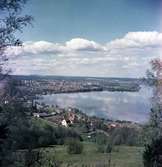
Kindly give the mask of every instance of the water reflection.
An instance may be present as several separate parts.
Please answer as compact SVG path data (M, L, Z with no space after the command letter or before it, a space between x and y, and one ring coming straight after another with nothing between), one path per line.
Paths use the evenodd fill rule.
M64 94L60 94L44 95L42 99L38 100L47 104L56 104L62 107L74 107L78 108L84 112L89 115L93 115L101 117L108 118L123 120L126 120L138 122L144 122L148 120L149 113L150 109L150 98L152 95L152 91L150 87L147 87L143 86L141 90L138 92L109 92L105 91L101 92L76 93Z

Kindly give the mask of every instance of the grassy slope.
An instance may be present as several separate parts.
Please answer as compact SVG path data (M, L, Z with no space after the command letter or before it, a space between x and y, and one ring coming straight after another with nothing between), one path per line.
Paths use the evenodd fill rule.
M54 156L56 152L56 157L55 157L57 160L62 162L62 166L65 167L69 165L69 167L87 167L96 166L101 167L105 164L108 164L109 158L110 155L105 153L98 153L97 151L97 147L94 143L90 142L84 142L84 150L82 154L78 155L69 155L66 150L66 146L59 146L57 145L54 150L53 147L44 149L46 150L49 157L53 157L53 154ZM120 147L115 147L112 153L111 167L143 167L142 162L142 150L144 150L140 147L118 146ZM43 127L50 122L39 119L37 121L37 124L41 124L42 128Z
M82 154L78 155L71 155L67 154L66 150L66 146L56 146L55 150L56 154L56 159L62 162L62 166L73 166L77 167L88 166L103 166L104 164L108 164L109 156L111 155L104 153L99 153L97 152L97 148L95 144L86 142L85 144L84 142L84 150ZM113 150L112 155L111 166L114 167L143 167L142 162L142 148L138 147L119 146L119 147L114 148L114 152ZM49 152L52 153L52 149L49 150Z

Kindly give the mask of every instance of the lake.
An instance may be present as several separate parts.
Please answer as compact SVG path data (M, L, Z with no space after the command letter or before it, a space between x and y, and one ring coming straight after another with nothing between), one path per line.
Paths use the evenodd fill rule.
M53 95L43 95L41 99L39 99L39 102L43 102L47 104L52 105L52 104L57 105L61 107L74 107L80 109L80 110L88 115L92 116L96 116L104 118L113 119L124 120L143 123L144 122L148 120L151 106L152 89L150 87L142 86L139 92L113 92L105 91L97 92L75 93L51 94Z

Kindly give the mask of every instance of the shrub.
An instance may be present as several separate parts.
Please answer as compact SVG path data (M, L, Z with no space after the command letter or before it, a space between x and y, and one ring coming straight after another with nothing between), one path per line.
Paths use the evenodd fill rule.
M160 139L153 140L151 144L146 145L145 148L143 155L144 167L152 167L157 166L155 167L160 167L162 163L162 157L161 159L162 155L162 137L158 138Z
M105 150L106 153L111 153L113 148L112 144L108 143Z
M105 151L105 146L103 145L98 145L97 150L99 153L104 153Z
M98 152L103 153L111 153L113 148L113 147L111 143L107 143L107 145L106 146L102 144L103 145L98 145L97 150Z
M67 149L67 152L70 154L81 154L83 150L83 145L80 141L76 140L73 140L69 141Z
M139 146L140 144L140 130L133 128L126 127L122 127L120 128L116 128L110 132L110 141L115 145L124 145L135 146Z

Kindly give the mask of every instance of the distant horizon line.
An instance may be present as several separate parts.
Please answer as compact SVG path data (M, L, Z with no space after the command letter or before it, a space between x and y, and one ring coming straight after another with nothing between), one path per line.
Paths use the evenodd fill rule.
M77 75L79 76L75 75L44 75L40 74L42 75L38 74L12 74L9 76L17 76L32 77L65 77L70 78L68 77L79 78L111 78L118 79L116 78L121 79L140 79L144 77L120 77L114 76L115 77L108 76L110 77L106 76L108 77L104 76L81 76Z

